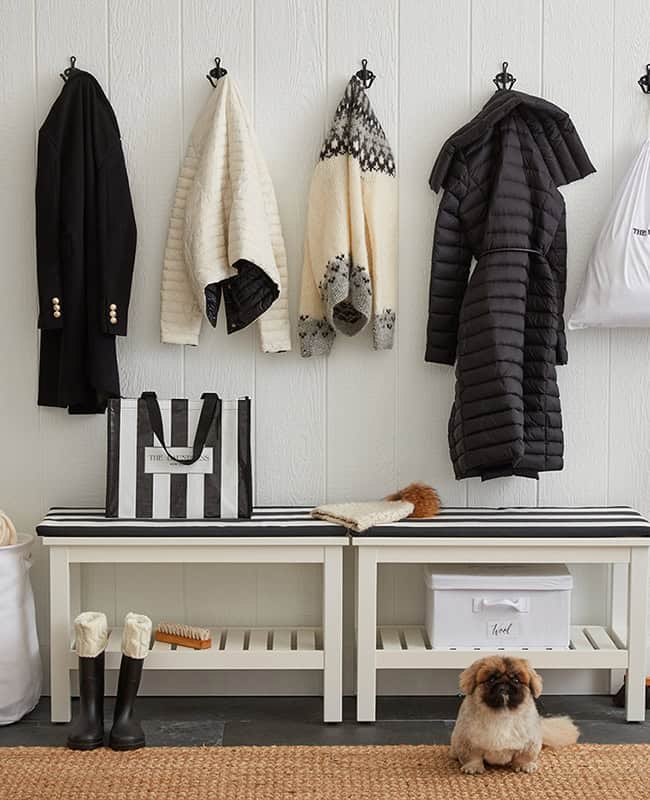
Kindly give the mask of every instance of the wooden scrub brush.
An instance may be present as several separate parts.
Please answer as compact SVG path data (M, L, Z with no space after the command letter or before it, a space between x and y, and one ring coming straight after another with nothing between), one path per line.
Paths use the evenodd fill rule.
M211 635L209 629L180 623L170 623L162 622L157 625L154 635L154 639L158 641L194 649L209 649L212 645Z

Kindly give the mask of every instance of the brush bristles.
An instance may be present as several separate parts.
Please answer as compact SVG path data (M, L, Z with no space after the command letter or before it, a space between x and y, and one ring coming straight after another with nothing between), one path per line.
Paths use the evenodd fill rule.
M190 639L194 639L204 641L209 640L211 636L209 629L180 623L172 623L162 622L158 624L156 629L158 632Z

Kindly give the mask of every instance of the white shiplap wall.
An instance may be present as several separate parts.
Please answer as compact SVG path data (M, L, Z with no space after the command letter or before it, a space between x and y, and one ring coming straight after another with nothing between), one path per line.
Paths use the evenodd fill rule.
M520 0L507 6L494 0L374 0L370 3L321 0L0 0L0 227L5 253L0 270L1 401L0 434L4 455L0 469L0 504L28 531L50 504L101 504L104 490L104 417L79 418L36 406L37 352L33 195L36 131L61 87L59 75L71 54L105 86L121 126L138 222L139 240L128 339L119 342L124 394L155 388L162 396L195 396L210 388L228 395L252 394L256 408L257 502L298 503L377 497L416 478L434 484L447 504L550 504L631 503L650 513L647 476L650 465L649 343L646 331L589 331L569 334L570 366L560 369L566 439L566 468L539 481L454 482L447 453L446 427L453 389L452 370L423 363L428 273L435 203L427 184L429 169L444 138L480 108L492 90L491 79L505 58L518 79L517 88L548 97L569 110L599 172L566 190L569 224L569 309L575 299L588 252L614 188L643 137L650 105L635 83L650 55L650 18L642 0ZM347 80L365 55L378 77L369 94L398 154L400 189L400 316L397 345L392 352L373 353L366 336L337 343L330 360L301 360L298 355L262 356L253 329L228 338L222 331L205 331L199 349L160 345L158 338L159 282L167 219L186 138L211 89L204 77L214 55L220 55L248 101L275 182L289 256L292 316L296 316L307 189L322 135ZM147 569L103 566L83 570L84 605L105 610L116 623L128 609L196 623L316 624L320 616L320 576L314 568L164 566ZM314 676L198 674L194 676L148 676L149 691L226 692L317 692ZM422 618L423 593L418 569L401 566L382 570L379 612L385 621L416 622ZM580 620L598 622L606 616L605 570L578 568L574 610ZM33 575L43 643L47 636L47 575L44 554L39 552ZM452 690L454 676L422 676L405 691ZM351 688L351 564L346 564L347 637L346 686ZM580 690L603 684L556 674L549 683L555 689ZM392 674L381 685L385 691L401 691L400 676Z

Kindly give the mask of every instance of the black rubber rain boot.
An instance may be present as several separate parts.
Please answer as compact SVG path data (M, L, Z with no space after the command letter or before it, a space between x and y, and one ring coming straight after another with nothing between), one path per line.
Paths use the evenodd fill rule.
M95 657L79 657L79 686L80 700L78 717L72 723L71 731L67 739L67 747L76 750L92 750L102 746L104 742L104 651Z
M123 654L120 667L114 717L109 742L111 749L119 751L134 750L145 746L145 736L139 721L134 718L133 710L140 683L144 661L144 659L136 659Z

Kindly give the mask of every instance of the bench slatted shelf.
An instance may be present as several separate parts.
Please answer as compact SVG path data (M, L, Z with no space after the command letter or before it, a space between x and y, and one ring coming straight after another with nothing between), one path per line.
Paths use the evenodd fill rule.
M376 655L376 668L421 669L429 668L434 664L439 668L462 670L478 658L493 654L509 654L527 658L540 668L622 669L626 667L628 654L624 648L618 647L604 627L594 626L571 626L571 643L569 649L513 647L477 647L471 648L453 647L433 649L428 641L425 629L417 627L378 626L380 643ZM586 630L590 632L589 637L585 634Z
M356 550L357 720L375 721L377 669L463 669L479 657L494 653L524 656L540 669L590 669L627 670L626 716L629 722L645 720L645 665L647 633L649 521L629 506L577 508L445 508L433 519L411 519L374 527L362 534L352 534L352 543ZM432 648L423 626L377 625L377 585L378 565L391 563L448 564L548 563L623 564L628 566L628 610L626 631L614 630L613 626L572 625L570 649L476 648Z
M323 618L321 627L212 627L212 647L201 651L154 642L145 661L145 670L205 670L297 669L323 672L323 719L328 723L342 720L342 549L350 542L344 528L310 518L310 508L255 508L251 520L131 520L106 518L103 509L53 508L36 529L50 553L50 608L51 714L53 723L70 720L70 672L78 666L72 639L72 620L81 607L79 566L90 563L226 563L321 564L323 572ZM118 669L121 656L121 628L111 629L106 654L106 668ZM155 616L155 609L139 609ZM203 625L206 620L186 620Z

